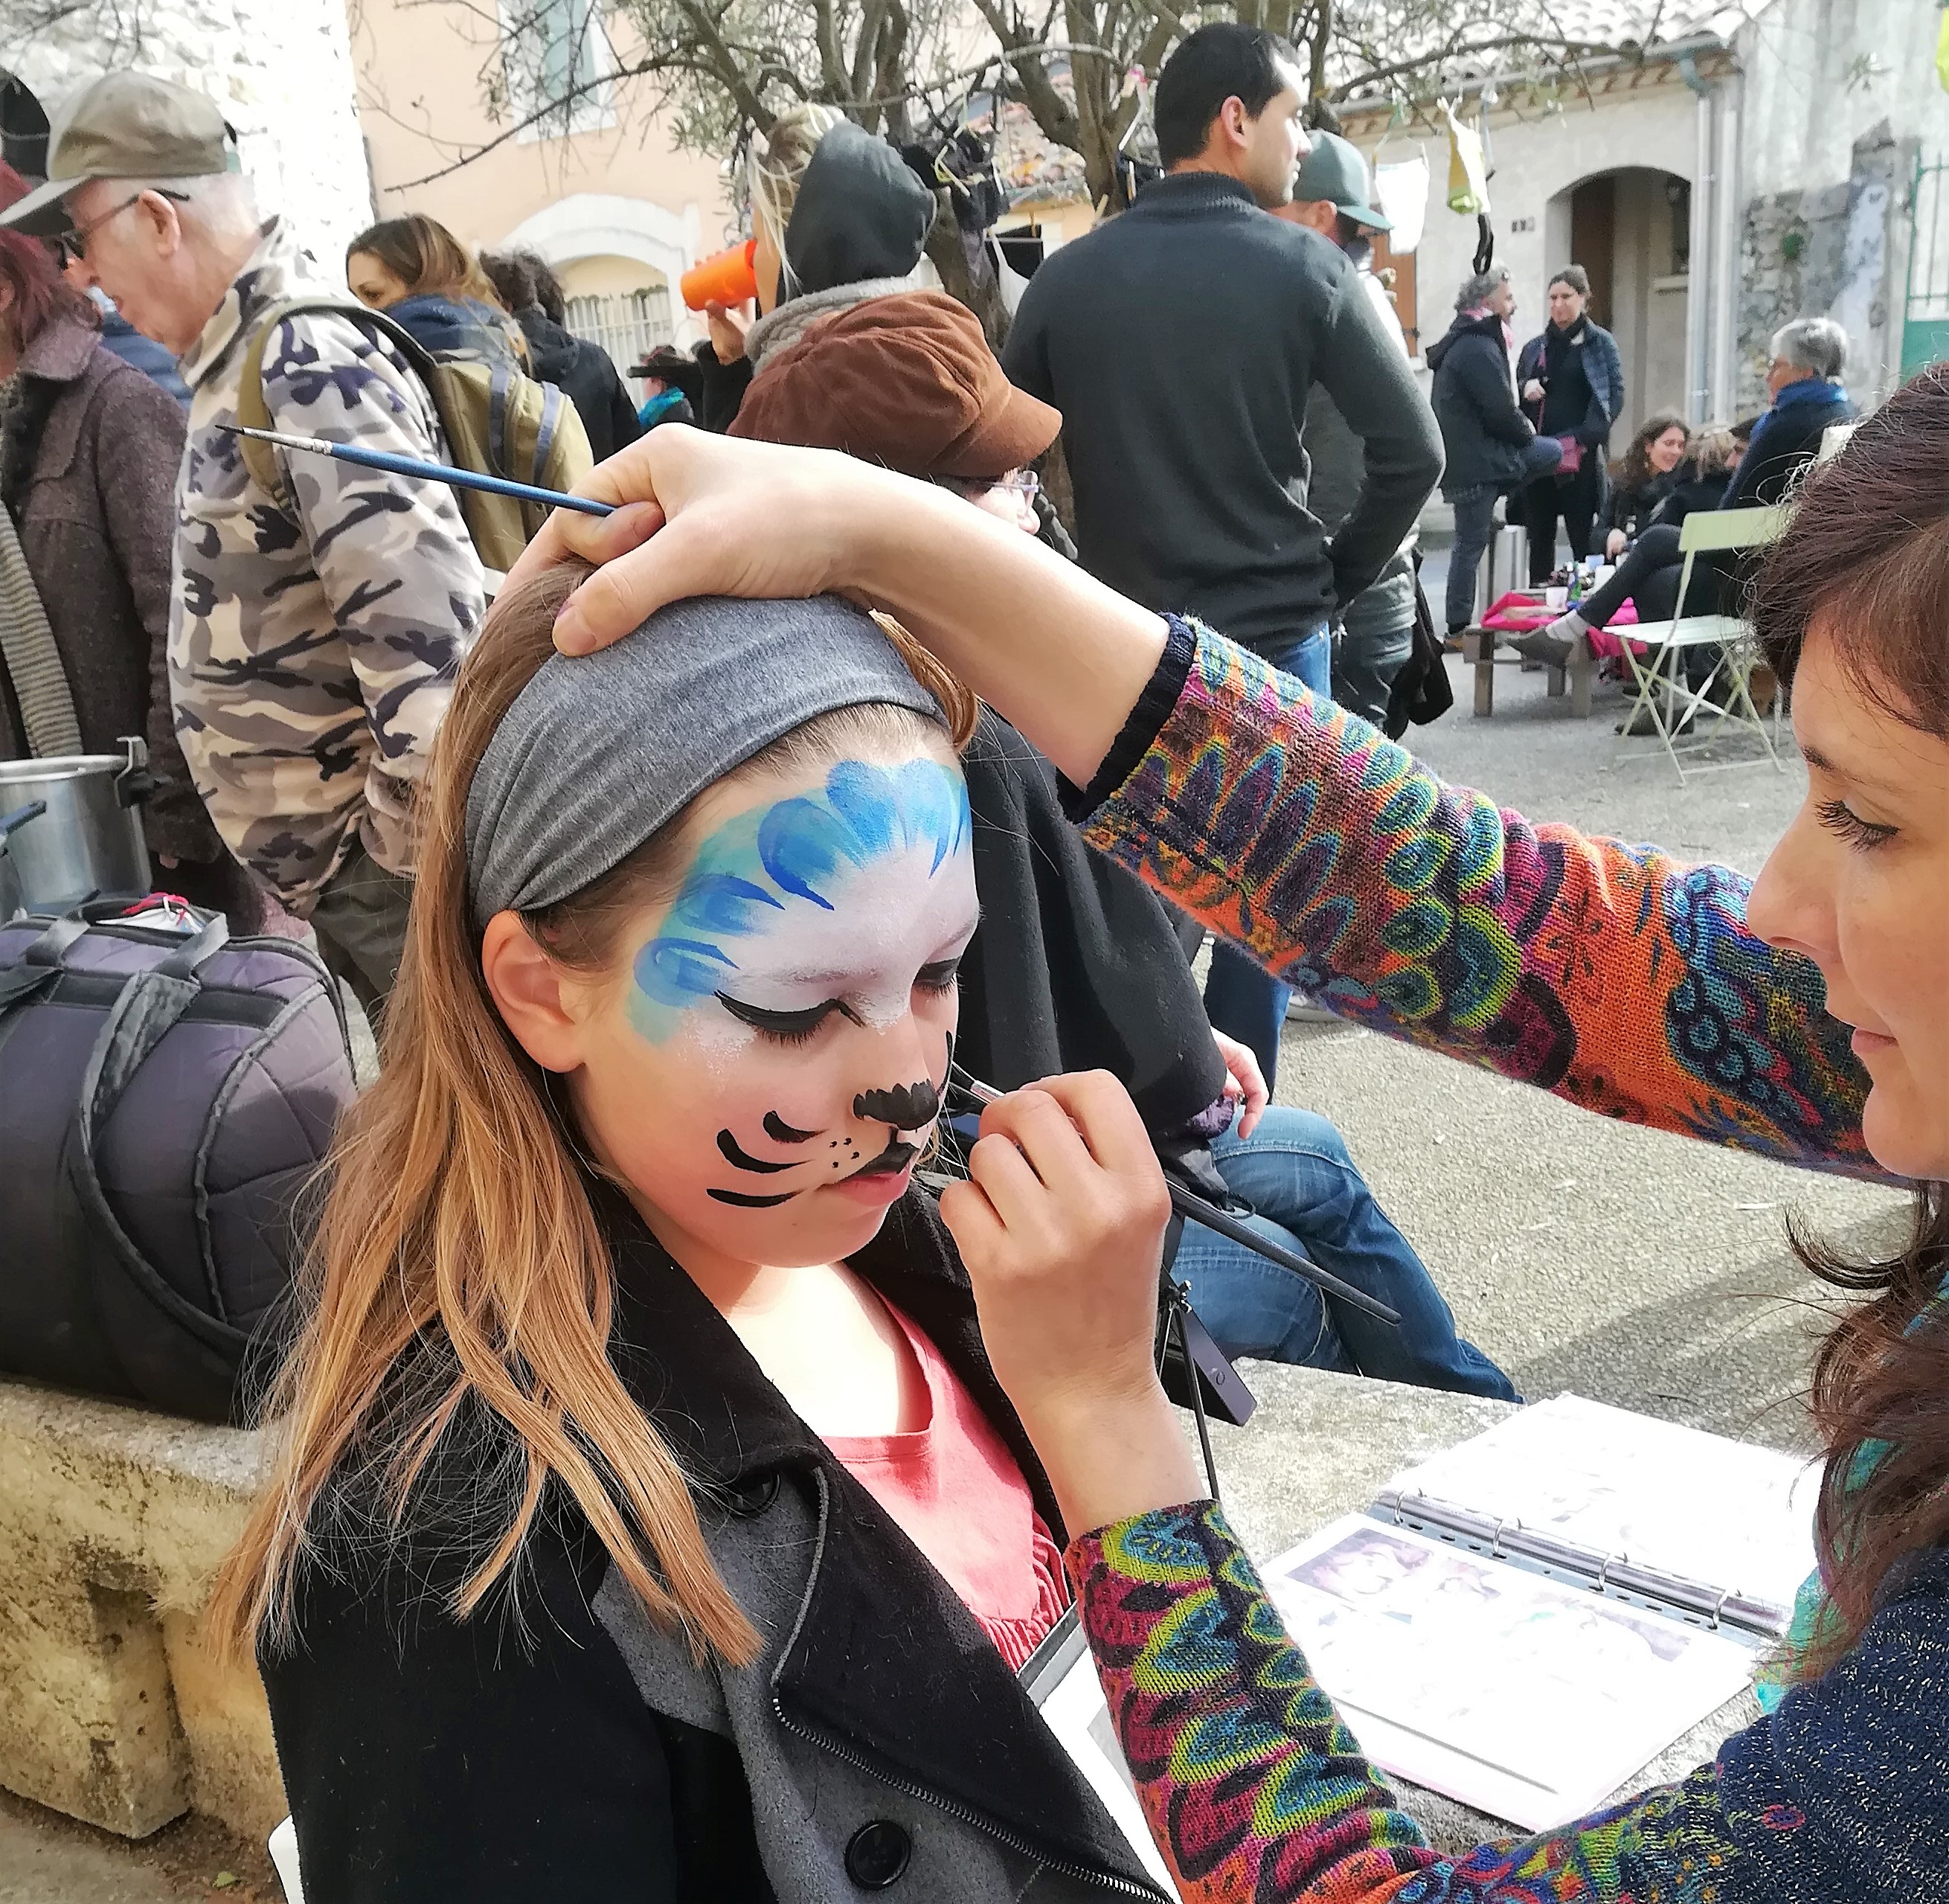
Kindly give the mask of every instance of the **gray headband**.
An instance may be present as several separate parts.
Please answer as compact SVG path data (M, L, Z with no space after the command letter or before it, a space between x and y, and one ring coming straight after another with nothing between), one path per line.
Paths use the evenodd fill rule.
M834 596L791 602L698 598L669 605L615 645L586 658L550 657L518 696L494 734L474 775L467 803L466 840L471 910L477 928L501 910L531 911L567 898L613 869L705 789L768 745L819 714L853 705L889 703L940 720L940 708L867 614Z

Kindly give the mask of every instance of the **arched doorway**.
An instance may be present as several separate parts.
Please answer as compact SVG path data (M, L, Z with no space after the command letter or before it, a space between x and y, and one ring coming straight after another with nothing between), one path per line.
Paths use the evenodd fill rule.
M1616 336L1626 375L1626 403L1612 446L1621 450L1622 438L1655 410L1686 409L1689 269L1690 184L1680 175L1648 167L1631 167L1596 173L1556 194L1546 208L1546 256L1570 259L1583 266L1590 278L1592 314Z

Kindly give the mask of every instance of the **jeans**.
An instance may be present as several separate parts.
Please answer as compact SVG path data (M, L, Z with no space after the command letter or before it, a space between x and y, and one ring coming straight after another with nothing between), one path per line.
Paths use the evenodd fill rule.
M1535 437L1523 447L1519 471L1506 483L1470 485L1448 492L1455 517L1455 542L1452 549L1445 596L1446 625L1451 633L1469 626L1473 622L1475 587L1481 558L1494 535L1494 507L1497 496L1554 471L1562 459L1562 445L1553 437Z
M1215 939L1205 998L1208 1016L1213 1027L1249 1047L1257 1057L1270 1087L1276 1082L1280 1039L1292 989L1273 977L1248 954L1221 938ZM1315 692L1324 695L1331 692L1332 646L1329 629L1323 625L1298 640L1260 649L1261 657L1277 669L1294 676Z
M1532 586L1543 585L1554 569L1557 522L1560 515L1574 557L1580 562L1593 551L1592 532L1599 498L1603 447L1586 447L1583 464L1575 474L1563 481L1553 477L1528 484L1522 495L1523 515L1528 529L1528 575Z
M1400 1311L1399 1326L1387 1324L1319 1291L1312 1283L1195 1224L1186 1222L1172 1272L1190 1286L1194 1308L1226 1354L1351 1372L1395 1381L1508 1400L1520 1398L1508 1377L1479 1350L1456 1335L1453 1314L1413 1247L1379 1207L1330 1120L1295 1107L1270 1106L1248 1140L1226 1133L1211 1146L1220 1173L1235 1195L1254 1208L1251 1227Z

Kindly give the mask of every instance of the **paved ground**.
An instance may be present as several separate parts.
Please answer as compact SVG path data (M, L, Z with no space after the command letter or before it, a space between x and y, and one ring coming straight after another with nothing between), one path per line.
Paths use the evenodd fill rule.
M1789 1447L1806 1439L1796 1397L1804 1392L1822 1287L1796 1266L1783 1239L1789 1212L1848 1241L1882 1235L1904 1207L1895 1193L1798 1171L1601 1120L1527 1089L1348 1027L1289 1027L1276 1095L1333 1116L1385 1206L1422 1252L1469 1333L1534 1397L1566 1389ZM1620 690L1599 686L1592 719L1578 722L1545 695L1542 676L1499 670L1497 714L1487 721L1471 717L1466 670L1454 661L1457 708L1436 726L1413 730L1411 744L1435 769L1536 819L1553 819L1755 870L1801 798L1805 779L1796 759L1784 775L1759 764L1677 785L1667 766L1609 767Z

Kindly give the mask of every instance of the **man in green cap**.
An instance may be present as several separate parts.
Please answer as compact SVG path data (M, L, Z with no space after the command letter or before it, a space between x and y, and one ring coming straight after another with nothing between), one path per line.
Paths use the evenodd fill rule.
M48 182L0 215L0 223L62 241L73 278L101 287L137 328L177 355L192 397L179 503L168 661L177 730L198 791L229 849L315 929L327 963L375 1010L390 989L403 949L413 857L411 807L458 668L484 611L484 576L452 492L442 484L406 483L321 456L285 459L276 493L259 487L225 426L235 425L244 362L263 331L263 393L276 429L445 462L448 450L429 391L340 284L326 279L284 219L261 215L220 109L204 95L149 76L122 71L96 79L64 104L50 129ZM325 306L274 317L274 309L298 299Z
M1375 579L1343 609L1335 636L1332 667L1332 695L1341 704L1377 726L1386 726L1392 686L1412 652L1416 600L1413 555L1417 531L1412 530ZM1373 206L1367 163L1356 146L1336 135L1316 131L1312 147L1295 178L1292 201L1275 214L1314 231L1335 245L1353 263L1359 285L1385 332L1407 358L1407 342L1391 299L1372 269L1372 234L1391 230L1390 221ZM1330 534L1353 513L1366 478L1362 438L1351 428L1323 385L1316 381L1307 395L1304 437L1312 465L1309 506Z

